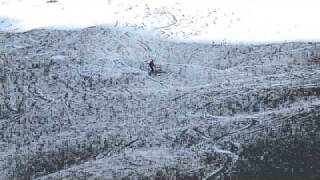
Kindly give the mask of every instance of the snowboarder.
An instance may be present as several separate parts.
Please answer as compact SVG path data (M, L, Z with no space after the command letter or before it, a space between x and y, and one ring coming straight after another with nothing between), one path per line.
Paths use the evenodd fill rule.
M151 73L155 73L155 66L154 61L152 58L150 62L149 61L149 66L151 70Z

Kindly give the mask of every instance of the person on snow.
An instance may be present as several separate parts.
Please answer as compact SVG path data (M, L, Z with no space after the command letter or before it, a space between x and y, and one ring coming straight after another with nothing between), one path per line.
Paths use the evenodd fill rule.
M155 73L155 66L154 61L152 58L150 62L149 61L149 66L151 70L151 73Z

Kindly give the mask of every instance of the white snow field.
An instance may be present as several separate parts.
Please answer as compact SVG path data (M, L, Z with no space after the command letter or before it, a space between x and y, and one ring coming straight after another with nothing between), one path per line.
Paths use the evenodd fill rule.
M39 28L49 28L70 29L87 27L101 25L128 27L136 31L147 31L163 38L175 38L186 41L190 40L203 41L254 42L277 41L319 40L320 23L317 19L320 15L318 8L320 4L318 0L263 0L199 0L195 1L183 0L0 0L0 30L5 31L24 31Z
M34 30L22 33L0 33L1 62L0 131L1 154L0 158L0 179L92 179L146 178L156 176L188 178L199 177L206 179L214 178L220 174L230 172L230 168L236 163L242 146L250 143L270 132L279 132L292 117L304 117L297 120L296 125L303 120L317 123L319 108L319 88L320 68L319 63L320 43L288 43L257 45L237 45L172 42L113 28L92 27L80 30ZM154 57L157 67L162 73L148 75L148 61ZM310 132L318 133L317 126L312 126Z

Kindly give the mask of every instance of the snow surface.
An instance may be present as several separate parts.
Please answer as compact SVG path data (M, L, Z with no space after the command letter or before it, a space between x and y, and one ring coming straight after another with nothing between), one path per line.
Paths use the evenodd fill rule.
M160 176L201 177L205 179L213 179L223 173L228 173L240 157L241 147L255 141L267 133L280 130L285 122L295 116L305 118L316 115L320 107L320 44L313 42L296 42L249 45L225 43L234 42L281 41L319 39L320 25L314 18L319 16L318 1L265 1L251 0L235 1L203 0L193 1L171 0L154 1L142 0L94 0L86 1L64 0L0 0L0 179L114 179L126 177L136 178ZM155 58L156 68L162 73L149 75L148 62ZM310 132L316 132L316 127L312 127Z
M183 40L190 39L190 40L215 41L249 42L315 40L319 40L320 23L317 19L320 15L318 8L320 6L319 1L315 0L301 1L303 0L240 0L199 0L195 1L175 0L73 0L59 0L52 2L48 0L0 0L0 31L24 31L36 28L51 28L68 29L81 28L100 25L126 27L139 32L152 33L163 38L171 38Z
M172 176L198 176L206 179L228 171L237 160L241 146L255 140L267 129L278 130L287 118L309 112L319 112L320 48L319 43L292 43L253 45L238 45L172 42L120 29L95 27L79 30L34 30L22 33L0 33L0 65L0 94L0 142L1 146L0 167L0 179L28 178L41 179L66 179L93 178L110 179L125 177L139 178L159 175ZM148 75L148 61L154 57L157 68L164 72L154 75Z

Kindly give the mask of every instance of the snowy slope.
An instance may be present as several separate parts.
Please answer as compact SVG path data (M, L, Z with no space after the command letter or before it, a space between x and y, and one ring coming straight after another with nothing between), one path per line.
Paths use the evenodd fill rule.
M181 178L194 177L212 178L230 171L238 161L242 146L253 143L271 131L280 133L285 123L293 116L302 116L304 120L316 124L319 110L320 47L319 43L290 43L255 45L238 45L171 42L114 28L93 27L80 30L34 30L22 33L0 33L0 88L0 147L0 179L26 179L30 177L37 179L114 179L125 177L177 176ZM155 75L148 75L148 61L154 57L157 68L165 72ZM317 126L311 126L309 131L319 135ZM308 119L310 114L317 118ZM298 117L296 124L302 123Z
M317 0L308 0L307 2L300 0L269 0L265 1L257 0L199 0L195 1L177 0L76 0L0 0L0 31L22 31L31 30L37 28L54 28L67 29L81 28L100 25L105 25L123 27L129 27L133 30L140 32L147 31L163 38L178 38L181 40L188 40L223 41L223 40L235 42L241 41L249 42L313 40L315 39L319 40L320 23L317 19L320 15L318 8L320 4Z

